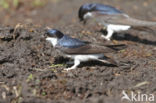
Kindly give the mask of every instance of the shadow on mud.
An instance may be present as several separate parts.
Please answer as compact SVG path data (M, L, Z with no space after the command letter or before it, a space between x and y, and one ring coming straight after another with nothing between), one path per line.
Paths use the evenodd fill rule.
M115 33L112 38L115 40L123 41L124 40L131 41L144 44L147 45L151 45L156 46L156 41L152 41L145 39L141 39L137 36L135 36L131 34L126 33L124 34L125 33L119 34L121 33ZM101 32L102 34L106 34L107 32L108 31L101 30L97 32Z
M98 61L94 60L90 60L92 61L81 62L79 66L77 66L81 68L82 67L88 67L101 66L114 67L118 67L116 65L105 63ZM66 58L62 56L58 57L56 57L55 60L55 62L53 63L58 64L67 64L67 67L72 67L70 66L74 65L74 61L72 59Z

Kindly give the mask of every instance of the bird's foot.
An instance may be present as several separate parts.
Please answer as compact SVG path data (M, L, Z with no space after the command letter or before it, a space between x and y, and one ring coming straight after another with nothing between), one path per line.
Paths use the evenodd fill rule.
M110 38L110 37L102 35L101 37L108 41L112 40Z
M68 71L69 71L77 68L73 67L69 67L71 68L66 68L63 70Z
M77 68L77 67L80 63L80 61L76 59L74 61L74 65L72 67L64 69L65 70L67 71L72 70Z

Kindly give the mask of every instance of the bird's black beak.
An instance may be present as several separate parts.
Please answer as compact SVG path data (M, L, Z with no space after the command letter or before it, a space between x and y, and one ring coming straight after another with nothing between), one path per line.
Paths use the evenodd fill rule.
M43 36L45 37L43 38L46 38L48 37L48 32L46 30Z
M48 27L47 27L43 30L45 31L44 36L46 39L49 35L48 29L49 30L52 28Z

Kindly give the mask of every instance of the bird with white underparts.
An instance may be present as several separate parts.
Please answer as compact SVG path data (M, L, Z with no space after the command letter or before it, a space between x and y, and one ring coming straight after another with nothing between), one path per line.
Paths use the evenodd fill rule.
M45 34L46 36L46 40L50 42L56 50L58 50L64 56L68 57L74 60L74 65L72 67L64 69L67 70L71 70L77 68L78 65L79 67L80 62L88 61L91 60L95 60L100 61L105 63L109 63L117 66L119 64L116 61L104 55L104 54L109 53L115 52L119 50L123 49L127 46L123 45L101 45L94 43L84 41L74 38L71 37L62 33L62 32L56 29L48 29Z
M80 20L80 21L84 21L85 24L88 20L93 20L102 25L106 28L107 32L107 34L106 36L102 35L103 38L107 40L110 40L114 32L124 31L129 29L133 27L141 27L156 26L156 22L150 21L145 21L133 18L119 10L114 7L107 5L95 3L88 3L90 4L85 4L80 7L78 12L78 16Z

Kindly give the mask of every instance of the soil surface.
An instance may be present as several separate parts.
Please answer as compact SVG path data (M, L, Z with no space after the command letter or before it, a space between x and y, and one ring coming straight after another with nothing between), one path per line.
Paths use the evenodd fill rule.
M26 3L21 4L19 8L8 10L0 9L1 14L0 17L0 103L72 103L133 103L126 100L121 101L123 89L130 97L132 90L134 93L149 94L154 94L156 103L156 31L155 26L145 30L133 29L128 31L115 34L110 42L105 41L101 37L102 32L100 32L101 28L97 25L84 25L79 22L77 15L78 10L81 5L88 2L95 2L94 0L52 0L54 1L49 1L43 6L35 8L30 6ZM108 44L123 44L128 45L126 49L122 50L117 53L109 54L110 57L113 58L120 63L127 63L127 65L116 67L111 65L100 63L96 61L83 62L77 69L66 72L63 69L69 66L65 63L71 60L62 56L45 40L44 34L47 26L53 28L59 29L64 33L79 39L97 43ZM96 2L99 3L108 4L116 7L133 17L138 18L143 20L156 21L156 8L155 10L156 0L132 0L134 1L126 0L97 0ZM138 103L146 103L144 102L135 102Z

